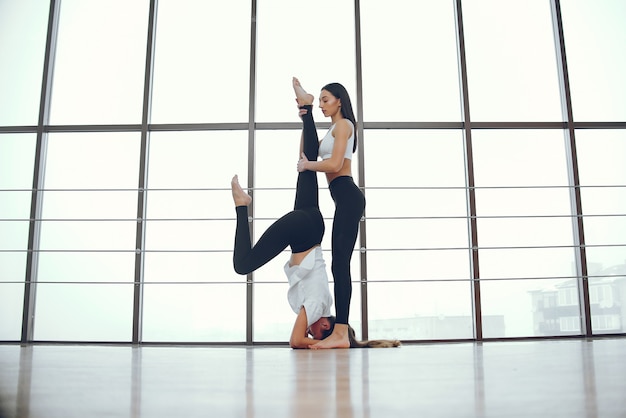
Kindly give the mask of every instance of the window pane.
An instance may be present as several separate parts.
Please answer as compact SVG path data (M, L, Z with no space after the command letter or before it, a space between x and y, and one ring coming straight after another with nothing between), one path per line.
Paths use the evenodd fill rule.
M581 186L626 186L626 130L576 130L576 145ZM587 204L594 204L590 198ZM583 187L583 193L588 189Z
M205 251L189 252L181 251L173 252L148 250L145 256L145 265L144 282L149 283L158 282L162 283L191 282L244 282L246 277L235 273L232 264L232 247L228 251ZM225 239L223 234L219 234L225 244L232 244L232 239Z
M0 221L0 228L0 258L0 281L23 281L25 276L25 266L21 265L26 261L26 254L28 245L29 221ZM27 220L28 214L25 218Z
M133 287L128 285L98 284L103 282L132 283L134 276L134 259L137 207L137 181L139 170L139 133L78 133L74 134L49 134L46 161L45 191L42 215L40 264L38 273L40 282L81 282L89 285L42 284L38 286L36 313L37 317L36 338L46 340L77 340L128 341L131 337ZM73 315L82 317L69 320Z
M173 220L175 221L148 221L146 225L146 249L149 251L153 250L162 251L195 251L199 250L214 251L232 251L232 247L235 233L235 223L231 221Z
M482 279L498 279L481 281L481 297L484 314L504 316L505 328L493 328L487 323L483 323L483 334L487 337L516 337L542 335L576 334L580 332L580 318L578 306L575 261L575 247L563 133L559 131L495 131L475 131L473 137L474 170L477 189L476 198L478 238L481 249L479 253L480 273ZM556 320L547 325L538 325L541 319L533 318L533 305L530 292L549 292L557 288L568 288L560 292L575 292L562 323Z
M40 284L37 287L36 325L34 335L34 340L55 341L109 341L130 342L132 335L133 285L99 284Z
M588 217L584 219L585 227L585 243L588 245L626 245L626 215L622 215L619 217ZM613 260L617 263L624 261L624 256L619 260Z
M284 283L270 283L256 284L254 288L254 318L253 322L254 328L254 333L253 337L255 341L288 341L295 321L296 315L292 310L287 300L287 291L289 287L286 278L283 273Z
M24 295L24 283L5 283L3 278L0 282L0 316L3 320L0 324L0 340L7 341L19 341L21 336L22 318ZM25 267L26 257L24 256L19 259L14 258L11 260L15 265L20 260ZM0 263L4 263L4 258L0 252ZM22 273L22 281L24 276Z
M626 275L626 262L618 266L613 266L607 269L592 272L592 274L600 276L590 278L589 283L589 291L592 319L592 329L594 334L623 333L626 329L626 315L623 308L623 297L626 293L626 280L623 275ZM622 277L611 277L617 275Z
M454 2L442 2L403 0L394 0L382 2L361 2L361 15L364 117L367 121L457 121L461 119Z
M104 2L86 2L79 0L64 0L61 5L59 29L54 70L54 78L50 120L54 124L80 124L141 123L144 80L146 42L147 36L148 0L141 0L130 2L123 0L112 0Z
M258 0L257 5L257 62L256 121L266 122L287 121L299 122L291 81L293 76L298 77L304 88L318 99L321 88L331 82L339 82L348 90L354 108L356 104L355 49L355 34L353 2L339 2L331 0L320 0L313 2L296 2L289 0ZM315 105L314 114L317 121L325 121L321 112ZM342 46L337 48L329 48L329 45L334 45L339 41ZM332 20L328 15L332 9Z
M230 180L234 174L239 174L243 184L247 176L247 131L196 131L192 132L156 132L151 134L149 152L146 238L144 306L144 341L245 341L245 277L235 274L232 264L232 249L235 231L234 206L230 189ZM220 282L220 284L190 285L189 282ZM223 282L240 283L239 286ZM230 317L223 322L224 315Z
M374 249L387 248L419 248L464 247L468 245L467 238L465 178L463 156L463 144L459 133L451 131L378 131L367 130L364 147L367 166L366 212L368 233L368 248ZM394 161L394 170L389 169L389 161ZM397 154L399 148L403 153ZM389 234L390 229L396 231Z
M571 278L576 277L575 262L575 248L509 248L499 249L485 249L479 250L480 260L480 274L483 279L541 278Z
M570 219L558 218L519 218L507 219L502 218L498 219L478 219L477 224L480 247L507 247L546 246L573 246L572 224Z
M464 280L470 276L468 246L468 234L463 139L460 131L440 131L366 130L363 140L366 164L367 206L366 210L368 281L368 292L369 338L402 338L413 339L446 338L469 338L473 335L471 311L471 294L466 283L459 282L441 283L392 283L393 280ZM421 298L427 291L430 300L454 300L461 313L455 307L443 308L439 311L429 302L422 303ZM384 313L386 309L392 312L404 308L406 312L390 316ZM397 303L404 298L414 299L407 304ZM440 314L445 318L437 319Z
M461 131L443 130L421 130L417 131L403 130L366 130L362 141L367 165L366 178L368 188L377 187L465 187L465 173L463 137ZM369 202L365 212L369 215ZM389 165L393 160L393 170Z
M475 131L473 138L473 147L475 183L478 188L476 195L476 206L477 214L483 217L478 219L478 234L480 246L520 246L573 245L571 209L569 201L567 170L563 137L561 131L540 131L536 130L510 131ZM499 187L491 189L485 187Z
M413 340L473 338L473 325L470 286L469 282L449 282L443 283L430 282L426 283L368 283L369 339L406 339Z
M125 252L106 252L111 250L111 246L106 245L96 249L106 251L102 252L93 251L87 252L70 251L63 248L53 248L64 251L44 252L51 248L45 248L39 257L39 263L38 282L70 282L89 283L114 282L133 283L134 277L135 257L131 247L127 247ZM86 248L91 243L80 241L85 247L78 249L83 251L92 248ZM91 229L94 236L98 230L83 224L83 228ZM68 228L61 228L58 233L67 233Z
M406 186L398 188L389 183L388 188L366 188L367 206L367 219L384 218L423 217L446 218L463 218L467 215L466 192L465 187L453 188L436 188L436 186ZM428 180L415 175L415 178L406 178L399 181L429 182ZM439 178L429 178L433 181L441 180ZM391 205L390 202L403 203Z
M555 280L527 280L481 281L481 296L483 317L488 316L494 317L499 316L504 319L504 327L499 326L495 327L487 322L483 322L483 336L489 338L572 335L581 334L581 320L576 279L565 280L557 279Z
M109 250L118 249L134 250L135 242L137 195L136 191L139 168L139 133L82 133L80 134L50 134L48 143L44 200L42 216L43 220L41 242L42 249L96 249Z
M558 121L563 120L560 101L560 95L550 3L543 0L532 0L521 2L510 0L463 0L463 14L471 117L473 121Z
M567 168L563 132L559 130L474 130L472 136L475 180L477 187L538 186L568 186Z
M0 138L0 249L26 250L28 238L28 220L30 216L31 194L34 165L35 143L35 134L2 134ZM0 273L5 267L4 263L0 263ZM0 279L7 276L0 274Z
M173 285L161 284L152 284L144 286L143 341L150 342L241 342L246 340L246 284Z
M145 276L145 282L170 282L245 281L245 276L236 275L232 266L232 249L235 231L234 206L230 189L230 179L236 172L244 182L247 176L247 133L234 131L214 132L160 132L151 134L147 205Z
M383 249L429 249L452 248L468 248L467 222L463 219L448 220L444 219L385 219L383 220L369 220L367 226L368 248Z
M584 213L589 221L591 215L606 215L607 217L612 216L615 220L619 222L620 217L626 217L626 184L620 187L602 186L589 186L581 188L582 204Z
M250 20L251 12L249 0L241 0L225 2L208 2L197 0L159 0L158 5L154 73L154 91L152 99L152 123L243 122L248 121L248 112L250 53Z
M469 263L470 257L469 250L461 250L455 249L445 250L399 250L395 249L387 250L372 249L371 243L367 253L367 267L368 281L421 280L450 280L469 279L471 276ZM368 242L370 242L370 229L368 229Z
M0 340L20 340L24 292L29 228L32 180L33 175L35 146L35 134L1 134L0 139L0 319Z
M623 309L619 308L618 300L623 300L625 294L626 272L626 196L626 130L576 130L576 140L581 188L582 207L584 212L584 227L587 259L590 278L589 284L592 318L592 329L594 333L624 332L626 328L626 319Z
M49 0L32 0L30 1L0 1L0 75L0 126L7 125L37 125L41 89L49 7Z
M597 0L592 2L581 0L568 0L561 3L562 18L574 118L580 121L626 121L626 81L624 77L626 70L626 60L623 53L617 52L623 50L626 43L626 4L620 0Z
M207 205L197 204L187 208L177 207L164 209L159 206L155 207L148 205L151 218L167 217L168 213L179 217L192 211L190 216L199 216L216 215L213 217L234 216L234 208L230 190L230 180L234 174L238 174L243 187L247 178L248 148L248 131L193 131L191 132L152 132L150 137L148 185L150 189L209 189L211 200L210 212L207 212ZM182 199L191 204L191 198L198 195L176 191L169 196L171 201ZM162 190L154 195L162 196L166 190ZM207 194L206 190L199 190L196 194ZM295 172L295 161L293 165Z
M559 217L566 218L571 216L570 197L570 192L567 187L555 188L550 187L546 188L480 189L476 190L477 210L478 216L509 216L513 217L524 216L532 216Z

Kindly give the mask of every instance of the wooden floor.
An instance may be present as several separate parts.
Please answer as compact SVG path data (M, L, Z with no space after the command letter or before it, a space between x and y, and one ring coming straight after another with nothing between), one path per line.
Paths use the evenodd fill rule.
M596 340L578 339L405 345L399 348L310 351L283 347L129 346L67 345L0 345L0 409L2 418L111 417L189 418L194 417L386 417L569 417L626 417L626 338L605 338Z

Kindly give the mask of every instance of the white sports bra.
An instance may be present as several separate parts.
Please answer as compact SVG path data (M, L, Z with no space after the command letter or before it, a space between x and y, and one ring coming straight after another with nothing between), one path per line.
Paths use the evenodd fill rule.
M336 124L333 124L328 131L320 143L319 150L319 155L323 160L327 159L331 157L334 145L334 138L332 134ZM354 141L354 125L350 120L346 119L352 127L352 131L347 143L344 158L352 160Z

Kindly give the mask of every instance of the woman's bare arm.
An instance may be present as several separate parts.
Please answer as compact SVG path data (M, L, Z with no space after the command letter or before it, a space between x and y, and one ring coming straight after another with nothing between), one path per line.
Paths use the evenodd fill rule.
M337 123L333 131L334 143L331 157L327 159L319 161L310 161L303 155L298 165L298 171L303 171L308 170L327 173L337 173L342 169L344 162L344 158L346 151L348 140L351 134L351 127L347 120L343 119Z
M291 348L298 349L307 349L311 345L316 343L320 341L308 337L307 331L308 325L307 317L305 308L302 307L296 318L290 339L290 344Z

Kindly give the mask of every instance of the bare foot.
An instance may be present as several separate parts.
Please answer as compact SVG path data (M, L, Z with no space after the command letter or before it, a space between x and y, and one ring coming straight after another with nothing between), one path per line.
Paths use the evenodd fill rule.
M299 81L296 77L293 77L292 82L294 90L296 94L296 99L299 106L312 105L314 100L314 96L306 92L301 85Z
M239 183L238 179L238 175L235 175L231 181L231 186L233 199L236 206L248 206L252 201L252 197L245 192L244 192Z
M350 348L350 343L348 335L348 324L335 324L332 334L323 340L317 343L310 346L310 349L321 349L344 348Z

